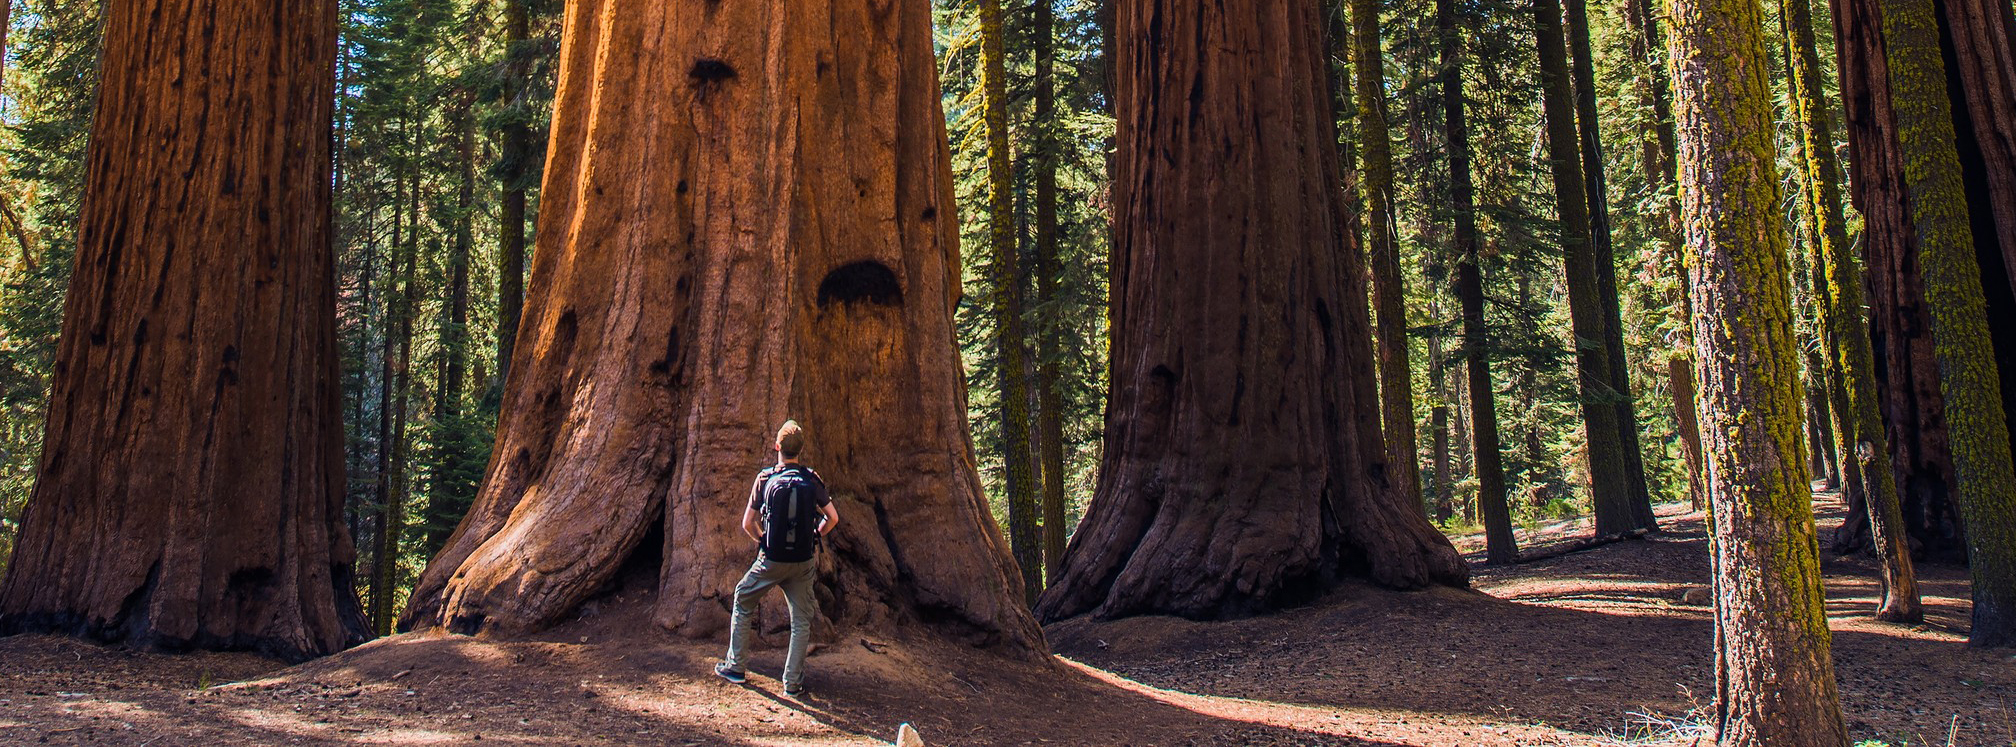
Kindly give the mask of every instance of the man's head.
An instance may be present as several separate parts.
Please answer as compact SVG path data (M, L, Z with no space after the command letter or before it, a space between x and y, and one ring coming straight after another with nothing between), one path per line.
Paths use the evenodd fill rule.
M782 425L776 434L775 445L778 452L786 459L794 459L802 452L804 445L803 428L794 420L789 420Z

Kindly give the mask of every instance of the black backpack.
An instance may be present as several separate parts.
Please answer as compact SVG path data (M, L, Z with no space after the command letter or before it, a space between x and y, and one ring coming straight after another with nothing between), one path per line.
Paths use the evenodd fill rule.
M813 559L818 541L817 528L821 514L817 501L816 477L800 467L789 466L772 473L764 485L762 509L764 526L761 548L766 558L781 562L803 562Z

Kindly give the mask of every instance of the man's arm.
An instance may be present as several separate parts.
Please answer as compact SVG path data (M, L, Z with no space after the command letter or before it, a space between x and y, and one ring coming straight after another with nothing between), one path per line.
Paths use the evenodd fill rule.
M831 533L837 526L840 519L837 511L833 503L829 502L821 508L824 520L818 528L818 532L822 537Z
M743 531L755 541L761 543L761 532L758 511L762 494L766 481L767 472L758 475L752 486L750 496L745 506L745 510L742 520Z

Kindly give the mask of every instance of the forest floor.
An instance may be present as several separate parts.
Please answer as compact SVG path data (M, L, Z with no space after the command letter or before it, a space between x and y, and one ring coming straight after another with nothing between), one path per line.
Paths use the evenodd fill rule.
M757 654L748 686L730 686L708 673L720 646L671 640L648 624L648 595L629 589L535 640L500 642L439 635L402 635L296 667L246 654L157 655L45 636L0 638L0 744L260 745L311 744L876 745L894 738L899 722L913 722L930 745L1284 746L1289 745L1685 745L1703 742L1701 720L1712 696L1711 625L1703 592L1708 567L1700 516L1674 506L1661 512L1666 533L1507 568L1481 567L1481 538L1457 538L1477 566L1474 589L1399 593L1354 585L1302 609L1245 621L1205 623L1166 618L1066 622L1047 631L1058 658L1020 662L943 644L848 637L814 651L806 700L787 699L773 677L782 655L773 647ZM1870 561L1829 558L1825 564L1841 691L1854 737L1900 745L2016 745L2016 655L1964 647L1968 607L1965 570L1938 566L1919 568L1929 615L1923 625L1897 626L1869 619L1877 587ZM1587 529L1571 522L1521 534L1530 551L1572 541ZM1830 495L1821 497L1823 537L1841 518Z

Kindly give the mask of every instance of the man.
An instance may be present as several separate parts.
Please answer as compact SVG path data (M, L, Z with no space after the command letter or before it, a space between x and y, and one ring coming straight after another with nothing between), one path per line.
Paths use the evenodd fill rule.
M774 443L778 462L758 474L742 519L742 530L759 544L759 556L736 588L729 649L725 660L714 667L715 674L735 684L747 681L743 663L754 627L758 600L772 585L783 589L790 613L790 641L782 677L787 696L798 697L803 693L803 663L809 642L811 622L817 613L814 594L817 542L836 527L840 519L818 474L796 461L804 447L804 433L796 421L788 421L778 430Z

